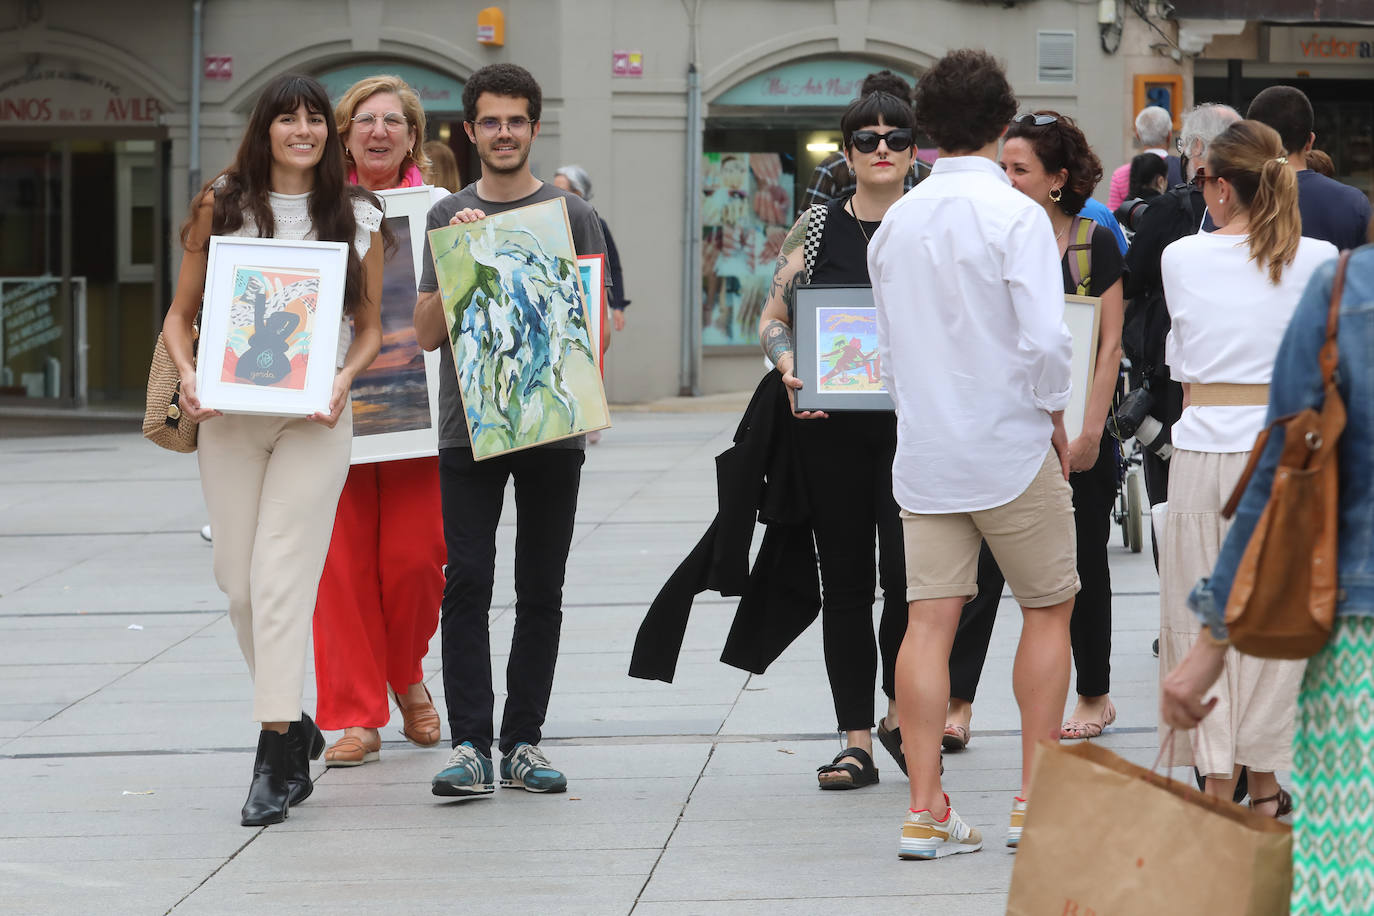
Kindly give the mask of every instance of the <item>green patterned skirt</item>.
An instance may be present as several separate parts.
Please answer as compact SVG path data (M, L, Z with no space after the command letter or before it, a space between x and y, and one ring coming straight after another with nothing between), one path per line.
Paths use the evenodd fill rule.
M1374 617L1338 618L1330 642L1308 662L1298 702L1298 720L1294 744L1293 793L1295 800L1293 844L1294 868L1291 913L1303 916L1330 916L1334 914L1367 914L1374 910Z

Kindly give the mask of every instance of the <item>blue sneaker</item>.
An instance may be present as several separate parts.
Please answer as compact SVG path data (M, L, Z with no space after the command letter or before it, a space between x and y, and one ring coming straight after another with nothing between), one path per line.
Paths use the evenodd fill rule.
M558 793L566 791L567 783L565 775L552 767L543 752L536 746L523 742L517 745L509 754L503 756L501 764L501 786L506 787L516 787L537 793Z
M476 751L470 742L465 741L453 750L445 767L432 779L432 794L439 796L469 797L493 794L495 789L492 760Z

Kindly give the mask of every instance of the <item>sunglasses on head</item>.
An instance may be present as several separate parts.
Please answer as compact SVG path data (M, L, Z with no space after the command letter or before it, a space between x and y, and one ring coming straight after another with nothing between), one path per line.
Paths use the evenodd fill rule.
M881 134L875 131L867 130L856 131L851 136L851 143L856 150L863 153L871 153L877 150L880 141L885 141L889 150L893 152L898 152L908 149L912 144L913 133L911 129L899 128Z
M1028 126L1043 127L1057 122L1059 119L1056 115L1034 114L1029 113L1015 119L1016 123Z

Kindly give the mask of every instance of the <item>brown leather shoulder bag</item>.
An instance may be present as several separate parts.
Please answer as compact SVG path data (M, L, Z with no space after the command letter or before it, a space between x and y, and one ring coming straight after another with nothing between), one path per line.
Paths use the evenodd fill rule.
M1225 620L1232 644L1243 653L1261 658L1298 659L1311 657L1327 642L1333 625L1338 594L1337 532L1339 516L1338 442L1346 424L1346 410L1334 379L1339 359L1337 337L1344 280L1350 251L1341 254L1332 287L1325 340L1319 355L1325 397L1320 410L1311 408L1275 420L1259 435L1246 467L1222 513L1225 518L1233 516L1272 431L1280 428L1284 440L1270 495L1237 569L1225 612Z

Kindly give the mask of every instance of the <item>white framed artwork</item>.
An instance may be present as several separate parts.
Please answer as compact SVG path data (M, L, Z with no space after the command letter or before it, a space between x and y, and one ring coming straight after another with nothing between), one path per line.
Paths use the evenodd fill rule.
M197 370L198 395L204 407L231 412L303 417L328 410L336 370L348 247L346 243L215 236L210 237Z
M382 346L372 365L355 378L352 388L353 434L351 463L360 464L438 455L440 351L425 352L418 346L413 318L422 263L427 214L433 203L449 194L442 188L421 186L374 192L382 199L385 221L393 237L393 247L385 253L381 308Z
M1102 300L1098 297L1065 295L1064 321L1072 336L1071 385L1070 401L1064 412L1064 427L1070 442L1082 432L1087 403L1091 393L1099 341Z

